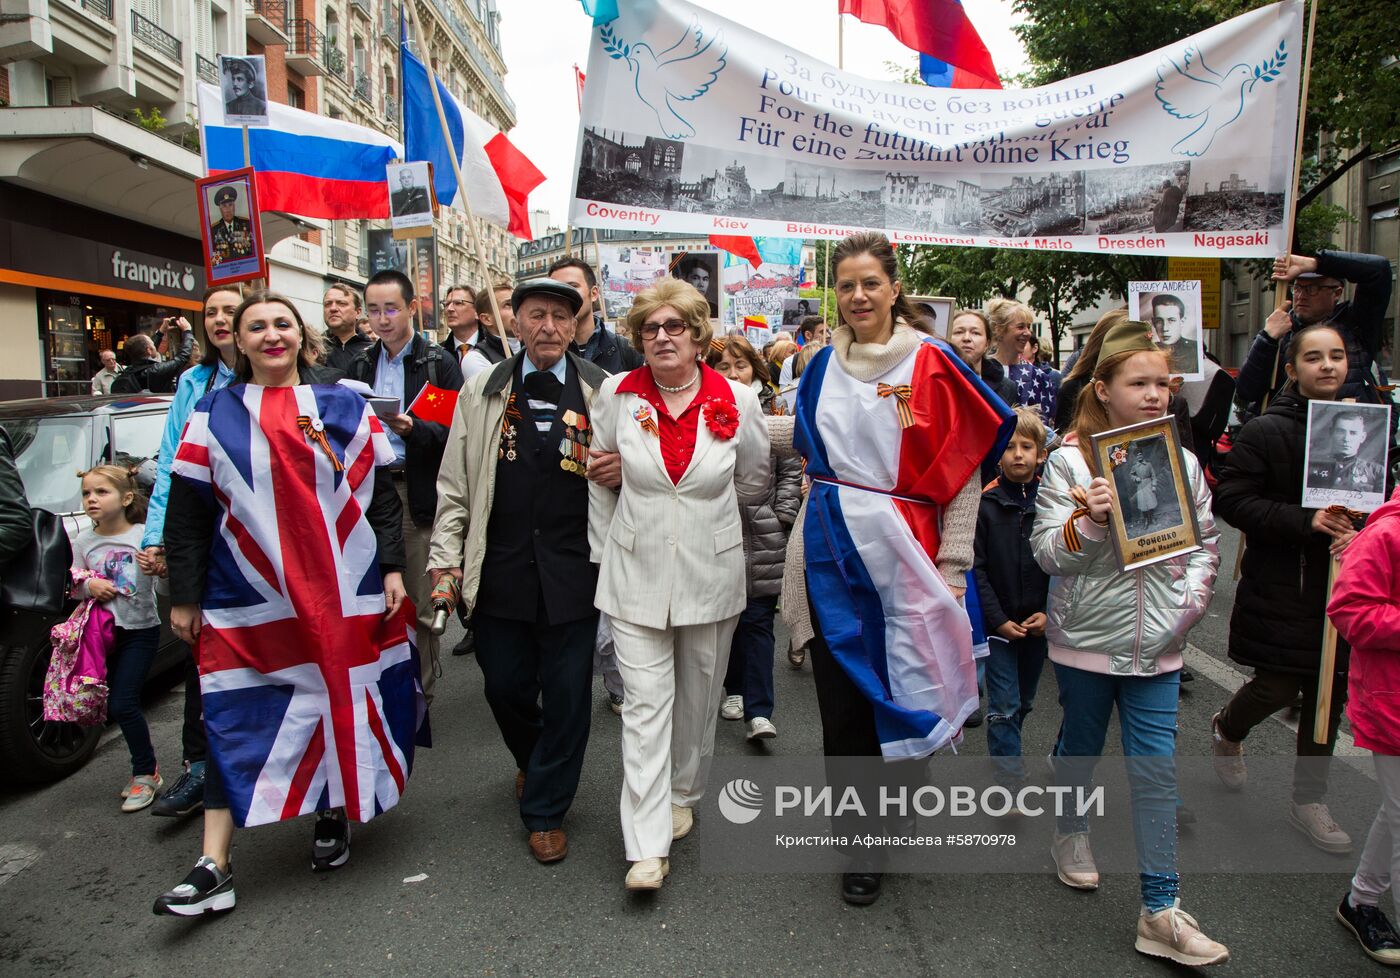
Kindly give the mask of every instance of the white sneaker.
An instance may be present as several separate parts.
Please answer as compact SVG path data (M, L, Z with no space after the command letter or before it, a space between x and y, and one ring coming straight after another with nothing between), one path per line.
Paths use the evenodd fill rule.
M1351 853L1353 847L1351 837L1335 823L1326 804L1314 803L1301 805L1290 803L1289 821L1292 826L1307 836L1316 847L1328 853L1339 854Z
M672 804L671 808L672 824L672 841L681 839L690 833L693 827L693 809Z
M1169 959L1178 963L1191 966L1204 966L1222 963L1229 959L1229 951L1225 946L1209 938L1200 931L1198 923L1192 916L1181 910L1177 899L1171 907L1149 914L1144 907L1137 922L1136 950L1146 955Z
M1246 785L1247 772L1243 756L1243 742L1229 740L1221 733L1218 723L1220 714L1216 713L1212 718L1211 729L1213 760L1215 772L1223 784L1231 790L1240 790Z
M772 739L777 737L777 732L775 727L769 719L762 717L756 717L749 721L746 739L751 741Z
M1064 836L1055 833L1052 844L1052 855L1056 863L1058 879L1067 886L1082 890L1096 890L1100 884L1099 876L1089 843L1088 832L1077 832Z
M669 872L669 861L664 858L653 857L634 862L625 877L625 888L630 892L659 890Z
M129 786L129 791L121 806L121 812L126 813L131 813L145 809L155 801L164 782L158 772L151 775L134 776Z
M731 695L724 698L721 708L720 715L723 719L733 721L741 720L743 717L743 698L739 695Z

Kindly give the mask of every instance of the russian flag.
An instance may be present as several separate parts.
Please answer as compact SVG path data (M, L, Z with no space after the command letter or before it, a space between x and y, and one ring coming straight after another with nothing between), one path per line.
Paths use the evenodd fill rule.
M474 215L508 229L512 234L529 241L532 237L529 221L528 194L545 179L545 175L498 130L461 104L440 80L436 84L465 186L459 188L432 96L428 71L403 43L400 48L403 86L403 108L406 160L430 162L433 166L435 191L438 201L452 206L466 195Z
M402 156L402 147L396 140L375 130L269 102L269 126L248 128L249 160L255 171L260 208L319 219L387 218L390 212L386 176L386 164ZM245 167L242 126L225 124L222 94L217 86L201 83L198 87L202 157L207 176Z
M868 24L885 27L905 46L921 53L920 73L926 84L942 87L977 88L1002 88L997 71L989 51L958 0L839 0L838 13L851 15Z

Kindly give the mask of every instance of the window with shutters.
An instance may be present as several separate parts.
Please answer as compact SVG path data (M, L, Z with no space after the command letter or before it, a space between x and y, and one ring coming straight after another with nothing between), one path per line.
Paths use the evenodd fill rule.
M192 14L194 22L194 39L196 52L212 61L217 50L214 39L212 5L211 0L194 0Z

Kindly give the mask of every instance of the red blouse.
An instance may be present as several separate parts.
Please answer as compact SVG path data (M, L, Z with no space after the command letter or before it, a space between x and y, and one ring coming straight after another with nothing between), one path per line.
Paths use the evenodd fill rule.
M630 372L618 386L617 393L631 393L639 396L651 405L657 425L663 463L673 483L678 484L689 465L695 450L702 406L708 401L718 399L734 404L734 393L725 377L707 365L699 364L700 380L697 394L677 419L671 416L649 366L639 367ZM632 423L640 424L642 419L636 417L634 412Z

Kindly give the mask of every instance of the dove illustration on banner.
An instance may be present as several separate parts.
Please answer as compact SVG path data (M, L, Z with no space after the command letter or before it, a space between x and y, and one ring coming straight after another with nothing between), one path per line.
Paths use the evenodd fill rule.
M627 43L618 38L611 26L600 27L600 37L610 58L626 62L637 96L655 115L661 132L668 138L682 139L695 135L695 129L678 111L681 103L698 99L709 89L725 66L727 47L722 40L722 31L709 36L699 23L699 17L694 17L690 26L675 43L658 54L646 41Z
M1236 64L1222 75L1207 66L1198 47L1193 45L1186 48L1180 64L1166 55L1157 70L1156 98L1168 114L1180 119L1198 121L1197 127L1173 145L1173 151L1183 156L1200 157L1205 155L1219 132L1236 121L1244 112L1248 98L1257 84L1273 82L1281 73L1288 59L1284 41L1280 40L1274 56L1256 66Z

